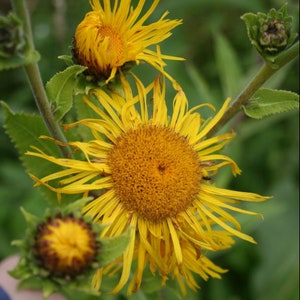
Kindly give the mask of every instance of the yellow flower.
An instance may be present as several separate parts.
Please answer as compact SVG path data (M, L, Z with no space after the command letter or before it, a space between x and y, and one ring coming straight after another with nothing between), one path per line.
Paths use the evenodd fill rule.
M77 219L70 215L68 216L58 216L54 218L49 218L47 222L40 225L36 234L34 248L35 254L43 267L54 275L69 278L79 275L88 269L96 259L98 252L99 245L97 243L95 234L92 230L90 224L85 222L81 219Z
M233 243L233 235L254 243L253 238L242 232L240 224L229 212L235 212L252 215L259 214L242 209L238 201L262 201L268 198L252 193L242 192L216 187L208 179L224 166L229 165L235 175L240 173L240 169L231 158L218 153L233 137L232 132L206 139L206 134L220 119L228 107L229 98L212 119L205 121L196 110L204 105L212 107L207 103L188 110L188 101L179 86L173 102L173 112L169 115L165 99L165 84L158 79L146 89L136 77L138 95L133 95L130 87L121 74L124 92L124 96L114 93L108 94L102 90L94 90L98 105L85 96L85 101L99 117L98 119L86 119L64 126L68 129L79 124L89 127L95 139L85 142L70 142L69 146L83 153L83 159L67 159L50 156L37 149L27 154L45 159L63 167L61 171L51 174L41 179L32 176L37 185L42 184L56 192L60 198L61 194L76 194L93 195L94 199L84 207L84 212L93 217L93 221L108 225L104 228L103 237L111 237L120 235L129 227L131 231L131 239L128 247L121 258L95 274L94 285L99 288L103 274L114 272L122 266L122 272L119 282L112 292L117 293L129 280L128 293L137 291L141 285L144 268L148 265L152 273L159 272L163 284L171 276L177 279L184 294L186 284L193 289L199 288L192 274L198 274L207 281L209 276L218 278L225 271L212 263L204 254L208 251L215 251L231 247ZM132 277L131 273L133 259L138 261ZM58 186L50 186L51 180L59 180ZM147 96L153 89L153 95L149 103Z
M165 19L168 12L164 13L158 21L146 25L144 24L154 11L160 0L154 0L152 4L145 14L139 18L145 3L145 0L138 1L137 7L133 9L131 5L131 0L114 1L113 8L110 0L103 0L103 5L97 0L90 0L93 11L88 12L83 20L77 27L74 38L74 47L73 51L75 59L78 63L87 67L89 73L99 79L106 79L107 82L114 78L118 70L128 63L143 61L147 62L155 68L167 75L163 69L164 63L163 59L176 60L183 60L180 58L161 54L158 48L155 52L147 47L160 43L171 35L170 31L175 27L181 24L181 20L171 20Z

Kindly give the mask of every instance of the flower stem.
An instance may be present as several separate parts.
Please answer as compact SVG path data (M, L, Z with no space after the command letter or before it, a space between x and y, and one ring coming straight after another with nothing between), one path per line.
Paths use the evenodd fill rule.
M67 145L67 141L61 129L56 121L55 121L48 98L45 91L43 82L42 81L39 68L37 63L31 63L24 66L35 100L37 106L49 132L52 137L57 140ZM28 11L26 6L24 0L13 0L13 6L16 13L18 17L22 20L23 24L24 31L28 42L29 52L35 51L30 22ZM64 157L71 157L71 152L69 147L59 146L61 152Z
M275 59L274 63L267 63L266 61L262 67L255 76L244 89L236 98L232 103L223 116L215 126L208 132L207 137L210 137L214 134L219 130L239 112L242 108L242 106L246 105L256 91L275 73L285 65L299 55L299 41L293 45L293 46L282 53Z

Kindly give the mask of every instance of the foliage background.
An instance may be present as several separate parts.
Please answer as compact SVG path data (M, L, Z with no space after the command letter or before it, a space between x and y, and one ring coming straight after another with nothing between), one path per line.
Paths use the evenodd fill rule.
M207 283L199 279L202 288L196 293L190 292L185 299L226 300L296 300L299 296L299 169L299 120L297 112L291 112L257 121L251 120L240 115L236 117L230 125L237 133L235 140L225 150L239 165L243 171L242 175L233 179L228 169L214 178L218 186L260 193L264 195L274 195L273 199L264 203L246 206L264 214L264 220L246 217L239 218L244 231L254 236L259 245L254 245L238 240L233 248L214 256L213 260L222 267L230 269L221 280L210 279ZM279 8L286 2L279 0L188 0L182 1L162 0L152 20L157 20L165 10L170 11L169 18L183 19L183 25L173 30L173 36L162 44L163 53L186 57L186 62L169 62L167 69L183 87L190 101L190 107L201 102L212 102L218 109L227 96L234 97L257 70L261 63L259 56L251 46L246 34L246 28L239 16L247 12L267 12L272 7ZM33 189L31 181L24 171L18 156L3 127L3 111L0 111L0 261L18 250L10 245L11 241L23 237L25 222L19 209L20 205L34 214L41 214L47 205L37 190ZM66 65L56 57L62 54L70 54L70 47L76 26L89 9L88 1L55 0L49 1L29 0L35 44L42 57L39 63L45 84L56 72L63 70ZM34 101L23 70L14 69L0 73L0 98L8 103L14 111L36 112ZM274 88L290 90L299 93L298 87L299 73L298 60L287 66L267 82L266 86ZM299 6L297 1L289 1L288 10L294 18L294 25L297 30ZM152 80L156 74L141 67L134 69L145 82ZM146 299L144 294L139 293L130 297L103 295L100 299ZM161 298L172 299L176 296L169 289L162 289ZM9 9L9 0L1 0L1 13L5 14ZM95 299L72 295L71 299Z

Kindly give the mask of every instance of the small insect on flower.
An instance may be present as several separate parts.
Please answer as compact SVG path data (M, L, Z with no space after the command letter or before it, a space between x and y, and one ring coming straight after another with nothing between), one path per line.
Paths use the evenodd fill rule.
M201 160L200 165L202 172L201 181L204 181L211 182L216 172L213 171L215 164L215 162L211 161L202 161Z
M212 177L208 176L202 176L202 178L201 179L205 181L211 181L212 179Z

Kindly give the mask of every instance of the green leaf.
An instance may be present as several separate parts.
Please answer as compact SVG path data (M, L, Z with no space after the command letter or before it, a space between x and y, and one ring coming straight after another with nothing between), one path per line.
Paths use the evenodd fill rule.
M253 299L265 299L280 300L284 299L295 300L299 299L299 203L299 186L294 177L294 173L283 172L282 166L280 166L281 174L277 181L274 181L271 188L274 194L274 203L268 203L264 208L265 219L262 226L259 226L256 235L259 243L257 249L260 260L260 264L252 271L252 275ZM280 261L276 268L273 267ZM298 164L297 157L295 166ZM276 234L269 234L272 232L276 232ZM273 289L275 285L278 289ZM280 236L280 244L278 242Z
M87 119L98 119L99 117L88 105L83 99L83 94L79 94L74 97L74 105L76 112L76 116L78 120ZM89 128L83 125L78 125L77 127L80 138L84 141L92 140L95 138ZM90 100L93 101L92 97L90 97Z
M42 135L48 135L47 129L41 117L36 115L30 115L22 113L13 113L5 102L1 102L1 104L4 109L5 125L4 125L6 132L18 151L21 160L26 168L27 172L31 173L40 178L52 172L60 170L60 167L46 160L24 154L32 146L36 147L50 155L56 156L60 156L59 150L56 144L39 138ZM53 202L53 198L56 202L56 198L51 191L44 187L43 190L46 194Z
M27 52L26 56L18 57L20 56L15 56L7 58L0 58L0 71L14 68L22 67L32 63L36 63L40 58L40 54L36 51L32 51L28 53Z
M215 97L213 95L210 87L206 81L205 80L203 76L193 63L187 63L186 65L187 71L193 84L199 95L199 98L209 102L214 105L214 103L211 103Z
M73 59L71 55L61 55L57 57L62 60L66 63L67 66L71 66L75 64L74 63Z
M249 101L247 105L243 107L245 114L250 117L256 119L261 119L268 116L297 109L299 109L299 95L295 93L288 91L281 90L263 89L259 89L253 96Z
M74 91L77 83L77 76L83 72L87 68L79 65L72 65L67 68L63 71L56 74L47 82L46 86L46 90L48 97L53 109L56 120L61 120L68 111L72 108Z
M123 254L123 253L127 247L130 240L130 231L128 230L127 232L119 236L118 236L111 238L107 238L101 239L101 247L99 260L102 266L106 265Z
M30 146L34 146L48 153L49 155L58 156L60 155L57 146L52 142L48 142L39 138L42 135L50 135L41 117L37 115L32 114L18 113L14 113L9 107L6 103L1 101L1 104L4 109L5 123L5 128L7 133L10 137L19 152L21 159L28 158L23 154L30 149ZM34 166L30 168L41 169L41 166ZM25 159L25 163L28 161Z
M33 227L36 226L38 219L36 216L28 212L22 207L20 209L26 221L29 225Z
M216 34L215 39L215 51L218 69L223 89L224 97L233 97L237 95L240 89L242 74L241 70L237 56L229 42L225 37L220 34Z

